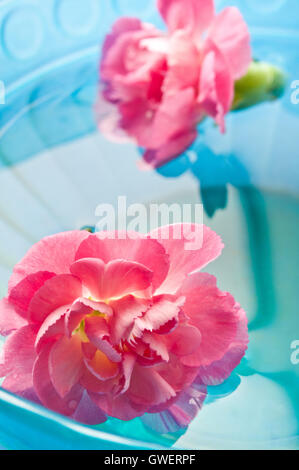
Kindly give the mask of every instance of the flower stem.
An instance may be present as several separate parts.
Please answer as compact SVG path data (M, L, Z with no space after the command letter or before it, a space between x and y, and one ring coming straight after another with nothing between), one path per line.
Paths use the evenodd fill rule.
M282 96L284 92L286 84L286 75L280 68L271 64L265 62L253 61L250 66L245 76L244 76L235 83L235 96L232 108L233 111L244 109L266 101L272 101Z

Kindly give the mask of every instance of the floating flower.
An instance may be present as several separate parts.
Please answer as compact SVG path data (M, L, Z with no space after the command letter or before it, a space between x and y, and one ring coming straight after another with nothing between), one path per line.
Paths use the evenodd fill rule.
M144 160L148 165L155 167L180 154L195 140L197 133L197 125L207 115L213 117L223 133L225 129L224 118L233 105L235 81L245 75L251 61L250 36L246 25L238 9L234 7L228 7L218 14L215 13L213 0L158 0L158 8L169 29L166 33L158 30L154 26L133 18L121 18L114 25L104 44L100 72L104 87L97 106L101 131L111 136L122 132L136 141L139 146L145 148ZM105 102L110 104L107 115ZM104 109L107 117L102 117Z
M32 247L20 263L16 265L9 283L8 295L0 303L0 333L7 336L0 364L0 376L5 376L2 388L40 403L53 410L85 423L94 424L104 422L108 415L126 421L142 415L144 420L153 419L159 423L158 429L168 431L188 424L200 409L206 395L206 386L222 383L239 363L245 352L248 340L246 315L230 294L219 291L214 276L197 271L221 254L223 245L219 236L205 226L189 226L191 230L203 229L202 247L195 250L185 250L185 225L175 225L160 229L148 235L133 233L119 239L119 233L104 232L91 234L85 231L66 232L45 238ZM178 228L182 236L177 238Z

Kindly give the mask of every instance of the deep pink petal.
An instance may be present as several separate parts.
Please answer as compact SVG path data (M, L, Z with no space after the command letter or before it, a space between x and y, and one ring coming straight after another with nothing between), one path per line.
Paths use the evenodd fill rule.
M72 274L78 277L82 282L85 287L87 287L92 297L99 299L101 298L103 281L105 269L105 263L101 259L89 258L84 258L86 259L81 259L72 264L70 268Z
M40 405L41 403L33 387L32 373L31 375L28 374L21 379L20 380L20 375L12 373L6 376L0 387L9 392L19 396L27 400L32 401Z
M90 235L80 246L76 254L76 260L83 258L97 258L103 260L106 265L111 260L120 259L130 261L134 261L145 266L154 273L152 283L154 288L158 287L166 277L168 269L168 258L163 247L155 240L151 240L136 232L130 232L127 234L120 233L100 232L102 233ZM124 240L119 237L124 235Z
M50 339L55 339L59 335L64 335L65 331L64 326L64 320L68 307L64 306L58 308L47 317L42 324L39 330L36 338L35 345L37 352L39 353L46 342Z
M198 367L190 367L183 364L178 358L178 357L170 352L169 355L169 362L163 362L155 366L155 369L167 383L169 383L176 393L180 393L184 389L190 386L194 381L198 375Z
M27 276L19 283L15 287L11 289L8 298L9 302L15 307L16 312L25 318L27 318L27 313L29 306L31 300L33 296L42 286L47 280L55 276L56 274L45 271L39 271L39 272L31 274Z
M17 284L28 275L41 271L46 271L58 274L69 273L69 267L74 260L76 251L83 240L89 236L88 231L72 231L61 233L44 238L33 246L19 263L15 267L11 278L9 282L9 291Z
M161 376L155 369L143 367L136 365L132 373L130 386L127 392L131 401L139 405L145 406L151 406L161 404L167 402L168 400L176 395L174 389Z
M79 326L80 322L84 319L86 315L89 315L94 312L100 313L108 317L109 317L113 314L111 307L106 304L102 302L93 301L83 297L79 298L73 303L65 317L65 331L67 336L70 337L75 329Z
M147 170L155 168L158 168L174 158L180 155L187 150L190 145L194 142L197 136L197 131L195 128L190 130L184 131L173 137L168 141L167 141L160 147L156 149L152 149L150 148L146 150L143 156L143 160L139 164L140 170Z
M209 31L207 41L213 42L222 53L226 59L228 63L235 81L236 80L242 77L246 72L252 59L251 55L250 36L248 28L238 8L234 7L227 7L215 17Z
M105 414L91 399L89 395L85 389L82 395L81 399L72 418L84 424L92 425L96 425L105 422L107 418Z
M221 360L213 362L210 366L203 366L199 368L199 376L202 382L207 385L216 385L220 384L229 377L233 370L237 367L244 356L247 349L248 341L248 337L247 320L245 312L241 309L238 312L239 320L237 334L233 342Z
M146 343L154 353L160 357L163 360L167 362L169 360L169 356L168 349L164 336L146 332L146 333L143 334L142 341Z
M115 378L119 372L119 364L110 360L102 351L98 350L92 359L84 358L84 363L87 368L94 376L103 381Z
M105 269L102 290L102 298L107 299L121 297L125 296L129 294L147 289L151 284L153 276L153 272L145 266L137 262L122 260L113 260L108 263Z
M134 354L128 353L123 354L122 368L124 380L124 381L121 393L125 393L128 389L130 385L132 373L136 362L136 357Z
M177 320L179 313L184 302L184 297L177 298L173 296L167 295L161 295L153 297L153 304L146 312L143 316L136 319L134 326L131 333L131 338L135 337L140 338L144 330L152 331L157 330L162 326L166 324L173 319Z
M19 380L19 391L32 387L32 371L34 362L36 358L36 352L34 346L37 330L36 326L27 325L10 334L4 344L0 364L0 377L13 374L13 379L16 384Z
M213 362L221 360L230 349L236 345L243 345L243 352L246 347L248 342L247 327L240 328L240 322L244 321L245 315L241 314L239 306L230 294L221 292L216 286L200 283L201 279L197 276L198 283L196 287L191 275L187 280L181 291L185 295L186 299L183 309L184 313L189 317L189 324L193 325L200 331L201 337L201 341L198 349L191 354L182 357L181 360L184 364L191 366L210 366ZM188 291L188 285L193 286Z
M85 318L85 332L88 338L95 347L101 351L113 362L120 362L122 358L121 354L114 348L110 342L109 331L108 325L105 319L97 316Z
M151 304L150 300L141 298L137 298L131 295L110 302L110 306L112 307L114 312L109 324L110 324L110 329L111 339L112 343L116 345L120 343L121 340L125 340L129 338L131 332L134 325L134 321L139 317L140 317L147 311Z
M124 421L128 421L140 416L142 416L147 409L147 407L143 405L138 405L131 402L127 394L128 393L117 396L107 395L98 395L93 393L89 393L92 399L106 414L110 416Z
M8 302L7 298L3 298L5 299L0 300L0 333L2 336L6 336L14 330L17 330L26 325L27 321L22 317L16 313L12 305Z
M137 123L138 127L134 128L131 121L130 130L127 125L123 127L137 139L139 146L151 149L158 149L178 136L192 131L196 126L198 118L195 91L193 87L189 87L183 89L175 90L170 89L169 93L165 93L152 121L149 131L146 136L137 132L141 123ZM140 128L143 132L144 125ZM172 118L176 115L176 119Z
M63 337L54 344L51 350L49 358L49 371L52 383L59 395L63 398L68 394L74 385L78 383L83 371L83 363L80 338L76 335L75 335L70 339Z
M114 391L119 388L119 378L120 377L116 376L111 379L103 380L99 378L85 366L83 373L80 379L80 384L86 389L90 392L98 394L98 393L102 394L106 394L113 395Z
M174 354L178 356L187 356L197 350L200 344L201 340L201 336L200 332L196 327L186 324L180 324L174 331L165 336L165 341L168 349Z
M214 16L214 0L158 0L158 8L170 31L172 33L179 29L184 30L194 36L197 41L200 41L201 35L209 26Z
M52 410L65 415L69 416L73 414L81 400L83 389L80 385L75 385L69 393L63 398L59 395L54 387L49 374L49 357L52 347L52 343L44 347L35 362L33 370L33 378L34 388L43 405Z
M160 243L164 246L166 251L169 256L170 266L169 272L167 277L163 284L159 288L158 293L175 293L180 287L187 274L197 270L201 269L220 255L223 247L224 246L219 236L209 228L203 225L189 224L176 224L171 226L160 228L151 232L150 236L158 239Z
M40 323L43 322L48 315L58 308L69 304L82 295L82 286L80 280L70 274L62 274L54 277L45 282L43 286L35 293L30 303L28 311L28 316L32 321Z

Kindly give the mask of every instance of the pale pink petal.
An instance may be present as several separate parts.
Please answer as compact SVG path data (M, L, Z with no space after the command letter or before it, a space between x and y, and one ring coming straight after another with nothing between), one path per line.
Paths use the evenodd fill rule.
M20 381L20 390L25 390L30 387L32 387L32 370L34 362L36 358L36 352L34 346L37 330L36 326L26 325L10 334L4 344L2 354L0 365L0 377L12 374L15 382Z
M41 271L46 271L58 274L69 273L69 267L74 260L76 252L80 244L89 235L88 231L76 231L64 232L44 238L33 246L19 263L15 267L9 283L9 291L17 284L28 275Z
M57 339L57 335L64 335L65 330L64 327L64 318L69 307L67 306L63 306L55 310L45 319L40 328L37 335L35 343L35 347L38 353L40 352L46 342L50 339Z
M6 336L14 330L16 330L26 325L27 321L22 317L16 313L12 305L8 302L7 298L3 298L5 299L0 300L0 333L2 336Z
M80 280L70 274L62 274L54 277L45 282L43 286L35 293L30 303L28 311L28 318L35 322L43 322L48 315L58 308L69 304L82 295L82 286Z
M170 32L172 33L179 29L184 30L194 36L195 40L198 41L198 45L200 46L200 41L201 35L209 26L214 16L214 0L158 0L158 8L168 27Z
M151 304L150 300L141 298L137 298L131 295L112 301L109 304L112 308L114 312L112 317L109 323L110 325L110 331L112 344L119 344L122 339L125 340L129 338L131 332L134 325L134 321L139 317L140 317L147 311Z
M81 297L75 300L66 315L65 320L65 333L70 338L74 330L79 326L80 322L84 319L86 315L89 315L94 312L100 313L108 317L112 316L113 311L110 306L102 302L93 301L89 299Z
M219 236L209 228L203 225L189 224L176 224L154 230L150 235L152 238L156 238L164 246L166 251L169 256L170 266L169 272L167 277L163 284L159 287L158 293L174 293L179 289L187 274L197 270L201 269L220 255L223 247L224 246Z
M246 346L248 340L247 333L247 328L242 330L242 334L239 334L240 328L240 308L233 298L230 294L221 292L217 287L205 284L201 285L198 276L197 278L199 282L197 286L192 280L190 282L191 275L182 289L186 298L183 310L185 314L189 317L189 324L193 325L200 331L201 337L201 341L197 350L187 356L181 357L181 361L185 364L191 366L209 366L213 362L221 360L231 347L235 345L235 342L240 343ZM193 287L188 292L188 283Z
M162 377L155 369L143 367L136 365L132 373L130 386L127 393L129 394L130 400L139 405L150 406L158 405L166 402L176 395L174 389Z
M204 112L213 118L220 127L222 133L225 131L225 126L224 117L229 111L232 105L234 94L234 80L228 64L220 51L215 47L214 49L207 53L203 61L200 76L200 93L198 98L198 102Z
M82 397L83 389L80 385L75 385L69 393L63 398L59 395L54 387L49 374L49 357L52 346L52 343L44 347L35 362L33 370L33 378L34 388L43 405L52 410L68 416L72 415L76 409Z
M84 424L92 425L96 425L105 422L107 418L105 414L91 399L89 395L85 389L82 395L81 399L72 418Z
M29 306L31 300L33 296L42 286L47 280L55 276L56 274L45 271L39 271L39 272L31 274L27 276L13 288L10 291L8 298L9 302L15 307L16 312L25 318L27 318L27 313Z
M49 371L52 383L59 395L63 398L68 394L74 385L78 383L83 370L83 363L80 338L75 334L71 339L64 337L58 340L52 347L49 358Z
M93 345L102 352L113 362L120 362L122 358L121 354L114 348L110 342L108 325L105 319L98 316L90 317L85 319L85 331L86 335Z
M190 36L184 32L179 30L173 33L169 40L169 49L167 57L168 69L163 85L163 89L165 92L169 92L191 87L197 87L200 68L200 61L201 59L199 50L194 43L190 40Z
M100 380L106 381L104 380L112 379L118 375L119 371L119 367L118 363L112 362L102 351L98 350L94 356L91 360L84 358L85 365L90 372L96 377Z
M233 76L234 80L241 78L246 72L252 60L250 42L250 36L248 28L238 8L234 7L229 7L220 12L214 19L208 34L207 42L211 41L215 44L225 57L228 63Z
M158 287L166 277L168 269L168 258L163 247L155 240L148 239L142 234L135 232L122 233L120 232L102 232L98 234L92 234L81 244L76 254L76 260L83 258L97 258L103 260L105 264L116 259L123 259L129 261L135 261L145 266L154 273L152 283L154 288Z

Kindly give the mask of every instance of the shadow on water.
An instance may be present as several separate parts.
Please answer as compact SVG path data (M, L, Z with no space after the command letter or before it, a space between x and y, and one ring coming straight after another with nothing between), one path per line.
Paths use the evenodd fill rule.
M191 172L198 182L198 189L200 198L207 216L212 218L217 211L226 209L229 203L228 190L228 185L232 185L238 191L245 222L251 267L254 281L254 291L257 301L256 312L249 324L249 331L250 335L260 330L264 336L265 348L267 347L267 335L269 335L269 327L276 329L276 321L279 315L277 308L277 294L274 276L273 255L274 240L271 233L269 215L267 208L267 194L260 190L252 184L249 172L235 155L217 155L202 142L196 142L185 154L156 170L161 175L167 178L175 178L187 172ZM299 434L298 378L292 371L285 371L269 373L263 372L262 368L256 370L254 361L250 361L250 343L247 357L243 358L240 365L222 385L214 387L209 387L206 404L212 403L217 400L234 392L241 383L241 378L252 375L257 373L273 381L284 390L287 394L297 421L297 434Z

